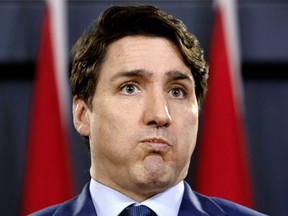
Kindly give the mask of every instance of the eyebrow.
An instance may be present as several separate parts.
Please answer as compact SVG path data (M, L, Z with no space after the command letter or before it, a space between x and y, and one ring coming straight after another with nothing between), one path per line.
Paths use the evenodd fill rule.
M166 73L166 77L170 80L187 80L191 82L192 83L194 83L194 80L191 73L191 76L189 73L189 75L179 71L170 71Z
M141 77L146 79L152 77L153 75L153 73L142 69L138 69L134 70L128 71L123 71L118 73L111 77L110 81L114 81L122 77ZM194 83L194 80L192 75L181 72L176 70L174 70L166 72L165 76L167 79L168 80L175 80L173 81L180 80L186 80L192 83Z
M142 69L136 69L138 70L124 71L120 72L111 77L111 79L109 80L114 81L118 79L118 78L125 77L139 77L148 78L152 76L154 74L152 73Z

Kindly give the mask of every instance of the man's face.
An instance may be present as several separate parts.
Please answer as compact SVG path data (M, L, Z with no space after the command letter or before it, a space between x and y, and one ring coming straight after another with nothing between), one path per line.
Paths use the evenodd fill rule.
M141 201L176 184L186 176L191 156L195 146L198 126L198 106L195 94L195 84L189 68L185 65L177 48L169 40L158 37L136 36L127 36L110 44L105 60L101 68L99 79L92 102L92 109L89 110L84 102L76 97L73 102L74 124L79 133L84 136L89 136L91 152L91 177L99 182L123 193L135 200Z

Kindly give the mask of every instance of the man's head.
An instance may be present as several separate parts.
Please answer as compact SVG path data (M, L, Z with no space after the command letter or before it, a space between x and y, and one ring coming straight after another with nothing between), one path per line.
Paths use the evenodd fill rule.
M107 51L108 46L114 41L126 36L139 35L154 36L163 37L169 40L176 45L180 52L185 63L191 70L196 85L195 87L198 104L201 105L207 89L208 68L202 50L196 37L186 30L186 26L179 20L167 14L155 7L147 6L134 6L124 7L114 6L102 13L97 21L88 32L84 33L74 46L73 53L73 57L72 70L70 78L73 96L77 96L86 102L88 106L91 106L91 101L98 82L99 72Z
M166 190L185 178L187 174L191 156L195 146L197 136L199 107L206 90L207 80L207 66L196 38L187 31L181 22L151 6L134 6L130 7L113 7L104 12L93 29L84 35L77 43L75 47L71 78L73 93L73 113L75 129L83 136L89 138L91 157L91 176L97 181L123 193L135 200L141 201L155 194Z

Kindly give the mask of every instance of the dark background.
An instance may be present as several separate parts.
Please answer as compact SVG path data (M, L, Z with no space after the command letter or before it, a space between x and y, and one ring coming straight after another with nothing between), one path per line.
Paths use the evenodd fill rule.
M244 81L244 94L245 120L247 139L247 149L252 172L252 176L255 199L257 209L269 215L286 216L288 211L288 161L287 157L288 151L288 32L288 1L262 0L238 0L238 7L241 47L242 76ZM32 88L37 50L43 1L19 0L2 1L0 3L0 195L0 209L1 215L9 216L19 215L19 210L22 184L23 168L29 120ZM212 22L212 1L208 0L188 1L144 1L155 5L183 20L191 31L197 35L208 56L210 35ZM70 49L74 42L99 14L104 9L113 4L128 3L123 1L79 1L68 1L69 45ZM89 179L89 157L83 145L83 141L76 133L71 124L70 144L74 170L76 189L77 193ZM193 182L193 169L189 175L188 181Z

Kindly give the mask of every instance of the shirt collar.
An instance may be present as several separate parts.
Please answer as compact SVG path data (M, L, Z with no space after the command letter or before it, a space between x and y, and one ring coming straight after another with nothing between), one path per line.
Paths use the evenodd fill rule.
M154 196L146 200L141 203L138 203L126 196L102 184L95 181L95 180L91 179L90 183L90 187L89 189L91 194L92 200L96 210L98 216L103 216L107 215L112 216L118 216L123 209L132 204L141 205L146 205L151 209L159 216L174 216L178 214L184 192L184 185L183 181L165 191Z

